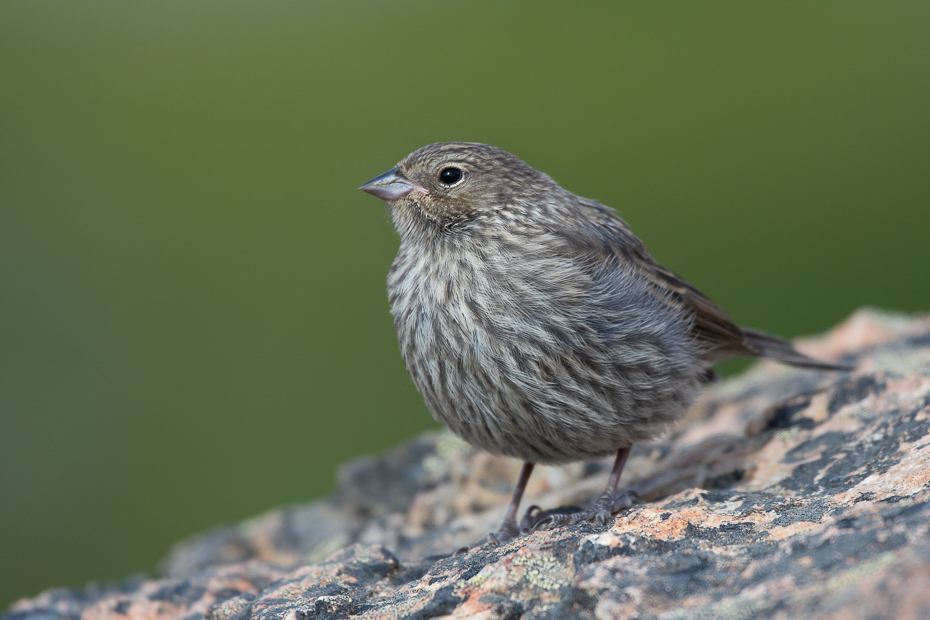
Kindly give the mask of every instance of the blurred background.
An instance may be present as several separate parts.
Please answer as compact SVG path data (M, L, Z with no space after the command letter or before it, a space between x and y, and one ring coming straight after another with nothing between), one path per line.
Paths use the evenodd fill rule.
M11 0L0 4L0 607L54 585L77 586L152 570L174 542L191 533L330 492L338 463L391 446L434 424L402 365L386 300L385 277L398 243L383 204L355 188L421 145L441 140L486 141L510 150L572 191L618 208L659 260L689 279L745 325L789 336L825 331L864 303L909 312L930 309L930 4L917 2L573 4L542 2L267 2L162 0L153 2Z

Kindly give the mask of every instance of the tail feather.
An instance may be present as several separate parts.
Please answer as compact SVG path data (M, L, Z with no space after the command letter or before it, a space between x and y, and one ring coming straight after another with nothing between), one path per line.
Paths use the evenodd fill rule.
M805 355L796 350L792 344L776 336L750 329L743 328L747 346L759 352L760 357L799 367L828 370L847 371L853 371L856 366L845 364L820 361Z

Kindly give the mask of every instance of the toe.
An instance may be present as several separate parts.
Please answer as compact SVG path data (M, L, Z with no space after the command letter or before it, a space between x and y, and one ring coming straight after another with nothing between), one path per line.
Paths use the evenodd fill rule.
M503 528L497 532L489 532L487 540L492 546L496 546L504 544L514 539L517 536Z
M520 535L520 531L517 526L513 521L506 521L496 533L494 532L489 533L487 541L493 545L500 545L512 541Z
M518 528L521 534L524 534L534 530L535 526L543 519L542 514L542 510L538 505L533 505L529 507L519 523Z
M628 490L617 496L612 505L612 513L618 513L627 510L634 506L639 499L639 495L634 491Z
M567 519L567 515L556 514L552 514L541 519L535 524L531 530L531 532L542 531L548 531L556 528L565 525Z
M553 521L552 515L539 520L528 529L528 533L532 533L538 531L546 531L552 527Z

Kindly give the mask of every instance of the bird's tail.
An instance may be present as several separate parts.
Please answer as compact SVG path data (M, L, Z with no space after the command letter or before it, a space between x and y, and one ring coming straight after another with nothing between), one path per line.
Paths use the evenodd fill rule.
M792 344L776 336L750 329L742 328L748 346L757 351L760 357L799 367L827 370L848 371L854 370L854 366L848 364L825 362L807 356L796 350Z

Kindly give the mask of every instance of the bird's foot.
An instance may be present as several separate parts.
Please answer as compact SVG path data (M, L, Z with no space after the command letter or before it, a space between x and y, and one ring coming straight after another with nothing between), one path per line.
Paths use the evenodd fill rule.
M527 510L519 523L520 535L526 535L537 530L539 525L554 516L561 516L578 513L582 510L576 506L562 506L544 511L537 505L532 505Z
M524 514L519 523L512 521L509 522L505 521L497 532L492 532L488 534L488 542L494 545L504 544L535 531L537 524L554 514L560 514L566 512L574 513L581 509L573 506L563 507L551 510L544 511L537 505L531 505Z
M515 539L521 535L521 530L515 522L511 521L505 521L497 532L490 532L488 535L488 542L495 546L507 543Z
M617 514L625 511L633 507L640 499L639 493L631 489L628 489L614 498L612 509L612 514Z
M542 510L540 506L536 505L531 505L526 511L520 521L518 526L521 535L525 535L533 530L535 526L541 519L545 518L548 514Z
M639 497L634 491L629 490L615 497L611 495L603 495L587 510L568 513L561 512L548 514L540 518L526 532L532 532L540 530L551 530L559 527L570 526L585 522L592 521L601 526L607 525L613 515L631 508Z
M628 490L614 497L603 495L588 509L583 511L574 506L567 506L545 511L536 505L529 506L518 524L514 522L505 522L497 532L488 533L488 542L494 545L504 544L522 536L541 530L548 530L589 521L593 521L601 526L606 525L612 515L626 510L632 507L638 499L636 491Z

